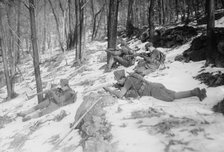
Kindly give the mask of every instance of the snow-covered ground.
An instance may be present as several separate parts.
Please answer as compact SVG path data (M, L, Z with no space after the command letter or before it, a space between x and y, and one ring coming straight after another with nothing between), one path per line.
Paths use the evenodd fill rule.
M174 61L174 57L190 47L190 42L184 45L173 49L159 49L165 53L167 57L166 62L166 69L157 71L144 77L149 81L162 83L168 88L177 91L188 90L197 87L206 88L208 97L201 103L196 97L176 100L173 102L166 102L155 99L151 97L143 97L139 99L126 100L120 99L113 105L105 108L107 121L112 124L111 131L113 137L111 143L115 144L117 148L112 151L123 152L146 152L150 151L155 152L183 152L191 151L204 152L208 151L219 152L223 152L224 146L224 120L223 115L215 113L210 109L224 98L224 86L209 88L192 78L203 69L205 61L185 63ZM25 64L21 64L20 68L22 75L14 90L20 95L14 99L4 103L0 103L0 117L8 116L10 122L5 124L0 130L0 152L34 152L38 151L45 152L75 152L83 151L82 147L80 143L81 138L77 130L72 131L61 143L59 143L70 129L70 125L74 120L77 109L82 102L84 94L91 91L102 90L102 86L113 83L113 71L105 74L103 69L99 69L106 63L106 54L103 50L106 48L107 42L92 42L87 45L87 51L85 55L85 63L80 67L72 67L75 52L71 51L59 56L54 62L43 62L50 57L53 58L52 52L41 59L41 66L43 86L47 89L51 83L57 84L61 78L70 78L70 87L78 92L78 99L75 103L61 108L54 112L45 116L22 123L22 118L16 116L17 113L33 106L38 102L36 97L29 100L29 96L35 94L35 82L33 69L31 60L27 60ZM144 46L140 41L135 41L130 45L131 49L137 46L143 50ZM224 72L223 68L214 68L208 67L204 69L211 72L218 71ZM6 97L6 88L0 90L0 97ZM129 68L119 67L119 69L125 69L127 73L132 71L133 66ZM65 116L60 120L61 115Z

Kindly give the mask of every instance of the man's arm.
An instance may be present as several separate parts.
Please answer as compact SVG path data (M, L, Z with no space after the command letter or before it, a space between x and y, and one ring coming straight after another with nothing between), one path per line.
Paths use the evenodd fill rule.
M50 91L51 94L55 101L58 105L61 105L61 100L59 96L58 98L58 94L57 96L54 91Z
M148 57L148 56L143 55L140 57L144 58L145 61L149 63L153 63L157 64L161 63L155 58L157 57L153 56Z
M107 91L112 94L119 98L120 98L124 97L127 92L132 86L131 80L127 79L129 80L125 81L125 83L123 87L121 87L120 91L118 90L111 90L111 89L107 87L103 87L105 91Z
M117 90L113 90L107 87L103 87L105 91L109 92L111 94L116 96L116 97L120 98L124 97L124 96L128 90L124 87L121 88L121 91Z
M104 50L108 53L109 53L114 56L118 56L121 55L121 50L117 49L114 49L110 48L106 50Z

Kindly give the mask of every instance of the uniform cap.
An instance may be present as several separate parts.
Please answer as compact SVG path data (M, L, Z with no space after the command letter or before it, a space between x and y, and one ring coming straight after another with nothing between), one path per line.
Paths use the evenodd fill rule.
M119 80L120 79L124 77L125 77L125 71L123 70L116 70L118 71L114 71L114 76L117 77L115 78Z
M61 79L60 82L61 86L68 86L69 82L68 79Z

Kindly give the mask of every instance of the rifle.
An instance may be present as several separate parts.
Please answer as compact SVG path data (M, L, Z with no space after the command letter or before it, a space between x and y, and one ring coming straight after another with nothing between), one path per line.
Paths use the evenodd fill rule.
M142 53L136 53L131 55L127 55L127 56L134 57L140 56L141 57L145 56L149 56L150 53L140 52Z
M35 97L36 96L47 93L50 91L57 89L59 88L51 88L53 89L48 89L35 94L30 96L28 96L28 100L29 100Z
M118 56L121 55L121 51L119 50L114 49L112 48L108 48L110 49L105 50L106 52L114 56Z

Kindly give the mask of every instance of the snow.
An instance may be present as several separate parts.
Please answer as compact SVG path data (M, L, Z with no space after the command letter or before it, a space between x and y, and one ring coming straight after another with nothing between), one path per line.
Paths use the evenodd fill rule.
M174 61L174 57L190 47L190 42L179 47L171 49L157 48L166 54L165 69L157 71L144 77L149 81L162 83L168 88L177 91L189 90L197 87L206 88L208 97L201 103L196 97L175 100L174 102L166 102L155 99L151 97L143 97L139 99L132 99L130 100L120 99L113 105L105 108L108 122L112 124L111 132L113 136L111 143L116 143L117 147L116 151L129 152L134 152L138 151L145 152L151 151L155 152L172 151L196 151L200 152L209 151L222 152L224 148L223 142L224 140L224 119L222 115L213 112L211 108L224 98L224 86L209 88L197 80L193 79L202 69L209 72L215 72L219 71L224 72L223 68L212 68L210 67L204 68L205 61L185 63ZM86 57L86 63L80 67L71 67L75 57L74 51L67 52L63 54L61 63L56 67L49 70L45 64L41 65L42 76L45 88L46 90L52 82L57 84L61 78L70 78L70 84L72 88L78 92L78 98L76 103L61 108L47 115L23 123L21 119L15 114L36 105L37 101L37 97L28 100L28 96L35 94L35 82L33 72L32 62L28 60L27 64L19 65L24 77L16 85L15 89L19 96L14 99L4 103L0 103L0 116L8 115L13 120L0 129L0 152L34 152L38 151L47 152L53 151L62 152L82 152L83 150L80 144L81 138L77 130L73 130L59 145L58 143L70 130L70 125L74 120L76 112L82 101L84 95L92 91L102 90L102 86L114 83L113 72L105 73L100 69L106 62L99 62L99 57L105 57L106 53L102 50L106 49L107 42L92 42L87 44L86 49L88 51ZM165 133L158 132L154 126L161 122L165 122L168 120L187 120L182 124L177 124ZM151 108L159 111L160 117L154 117L132 118L133 112L140 111L146 111ZM130 45L131 49L137 47L144 51L144 44L139 41L133 41ZM62 112L66 112L67 116L59 122L53 119ZM53 51L41 58L42 62L55 56ZM6 88L5 87L0 90L0 97L6 97ZM133 67L128 68L120 67L117 69L125 69L126 73L132 71Z
M224 23L224 17L220 18L219 20L215 20L215 27L223 27Z

